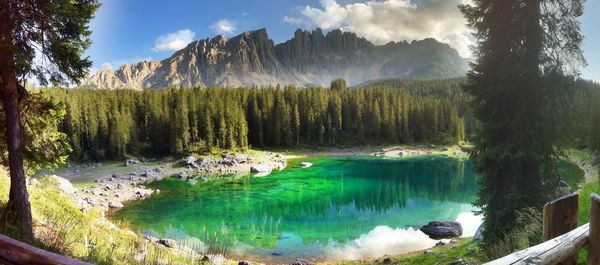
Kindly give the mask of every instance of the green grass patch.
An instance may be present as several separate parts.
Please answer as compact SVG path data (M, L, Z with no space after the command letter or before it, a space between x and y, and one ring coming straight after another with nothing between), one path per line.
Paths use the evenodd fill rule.
M52 181L43 177L40 178L41 184L28 187L32 211L37 246L62 255L76 258L96 264L202 264L202 255L186 252L176 249L165 248L149 242L141 236L109 222L103 218L100 212L93 210L88 213L81 212L75 203L73 198L60 193ZM9 185L9 179L4 171L0 168L0 210L7 204Z

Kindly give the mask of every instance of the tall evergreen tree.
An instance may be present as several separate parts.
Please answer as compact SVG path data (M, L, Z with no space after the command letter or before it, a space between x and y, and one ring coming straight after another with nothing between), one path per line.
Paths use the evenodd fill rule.
M476 148L472 155L475 170L481 174L481 188L476 205L481 208L485 218L485 245L489 244L514 227L517 210L529 207L541 208L545 199L544 184L556 183L555 148L558 143L551 123L553 102L561 99L563 90L550 86L546 82L551 76L566 74L565 63L581 61L579 24L576 19L581 15L583 0L560 1L556 0L474 0L472 5L460 6L469 24L474 30L479 45L475 51L477 60L468 76L469 82L464 88L473 98L473 107L481 125L475 140Z
M29 197L25 183L25 174L23 166L23 136L22 119L19 108L19 102L27 99L27 93L20 83L27 77L33 75L44 85L48 81L55 83L63 83L69 80L76 82L86 76L91 63L88 59L81 58L82 53L90 44L88 25L99 5L93 0L59 0L55 1L35 0L26 1L16 0L0 0L0 97L5 115L6 128L5 137L7 144L11 185L8 203L0 219L3 228L14 229L14 233L21 236L24 241L34 241ZM36 54L44 58L44 63L34 63Z

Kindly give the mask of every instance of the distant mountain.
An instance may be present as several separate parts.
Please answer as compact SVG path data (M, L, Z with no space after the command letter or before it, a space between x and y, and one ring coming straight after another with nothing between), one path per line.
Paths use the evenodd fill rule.
M85 87L114 89L127 88L137 89L179 86L183 87L226 86L224 87L283 85L293 84L298 86L315 85L328 85L334 78L345 78L351 86L374 79L400 77L425 78L443 78L461 76L467 72L468 62L459 56L458 52L446 44L430 39L410 42L393 42L383 45L375 45L364 38L359 38L353 33L335 30L324 35L320 29L309 31L297 30L293 38L283 43L275 45L264 29L244 33L229 39L222 36L192 42L185 48L176 52L172 56L161 61L147 61L121 66L117 71L105 67L86 80Z

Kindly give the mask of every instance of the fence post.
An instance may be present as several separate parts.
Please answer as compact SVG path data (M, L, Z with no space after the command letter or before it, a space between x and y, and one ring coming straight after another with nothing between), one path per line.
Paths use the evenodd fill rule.
M597 194L592 194L591 199L590 227L589 231L588 244L588 255L587 264L595 265L600 264L600 196Z
M543 240L546 241L569 232L577 227L578 217L578 193L571 193L573 194L566 195L550 202L545 205L543 210L544 224ZM575 265L577 260L577 255L573 255L558 263L562 265Z

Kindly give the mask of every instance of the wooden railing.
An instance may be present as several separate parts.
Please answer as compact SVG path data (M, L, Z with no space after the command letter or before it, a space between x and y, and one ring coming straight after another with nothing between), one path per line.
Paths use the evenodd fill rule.
M0 264L13 265L57 265L91 265L91 264L75 259L66 257L44 250L32 246L5 236L0 234Z
M572 265L577 264L577 258L578 252L587 245L588 251L587 265L600 265L600 196L592 193L591 200L591 205L590 222L577 228L578 212L578 194L573 193L553 201L544 206L544 242L535 246L510 254L502 258L486 263L488 265L528 264L551 265L557 264L566 265Z

